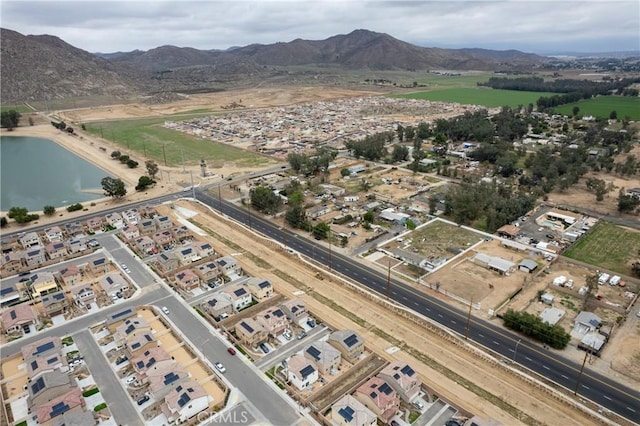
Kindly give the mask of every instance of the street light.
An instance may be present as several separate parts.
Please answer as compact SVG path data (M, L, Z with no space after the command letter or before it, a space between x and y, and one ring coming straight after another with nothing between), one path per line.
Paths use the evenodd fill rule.
M519 339L515 346L514 354L513 359L514 363L515 362L518 346L521 343L522 339Z

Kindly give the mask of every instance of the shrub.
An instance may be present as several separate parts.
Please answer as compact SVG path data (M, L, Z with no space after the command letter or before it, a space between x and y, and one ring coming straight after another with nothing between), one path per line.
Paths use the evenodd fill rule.
M83 209L83 208L82 204L78 203L77 203L67 207L67 211L70 212L78 211Z
M93 388L83 392L83 397L88 397L97 393L99 393L99 388L95 387L96 388Z
M107 404L105 403L100 403L102 404L98 404L95 408L94 406L94 412L98 412L106 408L107 406Z

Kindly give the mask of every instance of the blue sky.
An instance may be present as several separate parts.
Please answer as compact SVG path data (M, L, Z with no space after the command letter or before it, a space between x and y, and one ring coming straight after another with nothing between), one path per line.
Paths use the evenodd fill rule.
M539 53L574 51L591 52L640 50L640 1L562 1L513 0L499 1L356 1L352 0L264 1L246 0L226 1L61 1L1 0L0 5L0 26L26 34L47 34L54 35L75 46L91 52L145 50L164 45L210 49L220 49L257 43L287 42L297 38L319 40L360 29L386 33L398 39L424 47L510 49Z

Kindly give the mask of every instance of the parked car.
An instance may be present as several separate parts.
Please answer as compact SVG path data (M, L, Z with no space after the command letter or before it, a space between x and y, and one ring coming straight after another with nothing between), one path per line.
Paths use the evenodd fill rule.
M227 350L229 354L234 355L236 354L236 350L232 347L229 347Z
M170 313L169 309L165 306L164 306L161 308L163 313L167 315L171 314Z
M135 376L132 376L128 377L125 381L126 384L129 385L133 383L137 380Z
M445 424L445 426L463 426L463 423L456 419L449 419Z
M149 401L150 397L148 395L144 395L136 400L137 404L137 405L141 406L142 405L146 402Z
M306 332L302 331L304 332L302 332L297 335L297 339L300 340L307 336Z
M413 405L420 410L424 409L424 404L420 401L415 401L414 400Z
M129 358L125 355L121 355L123 356L118 357L115 362L116 365L119 365L127 361L128 359Z
M269 349L267 345L263 343L259 345L261 350L266 354L269 353Z
M220 362L216 362L214 365L217 370L221 373L224 374L226 372L226 368Z

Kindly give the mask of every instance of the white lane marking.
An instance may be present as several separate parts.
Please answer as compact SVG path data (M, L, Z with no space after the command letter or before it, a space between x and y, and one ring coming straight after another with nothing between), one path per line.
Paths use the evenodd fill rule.
M486 337L482 334L480 333L479 333L478 335L482 338Z
M532 361L532 359L526 356L525 355L525 359L529 361Z
M613 400L611 398L606 395L603 395L603 397L610 401Z
M543 365L541 366L547 370L549 370L551 369L547 366Z
M495 345L499 345L499 343L494 340L493 342Z
M560 376L568 380L570 378L566 376L566 375L562 375Z

